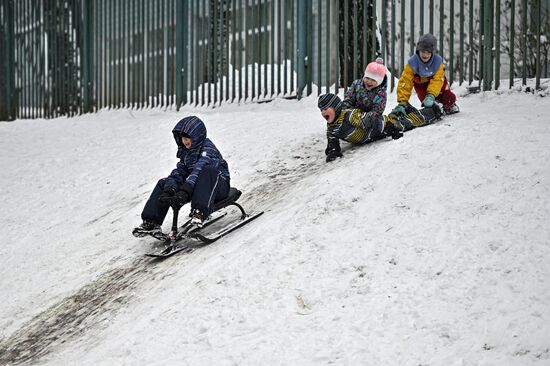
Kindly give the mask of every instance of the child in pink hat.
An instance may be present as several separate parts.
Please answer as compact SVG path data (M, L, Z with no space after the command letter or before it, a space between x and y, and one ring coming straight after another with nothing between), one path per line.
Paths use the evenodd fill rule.
M362 78L355 80L347 90L344 96L344 108L356 108L366 112L369 118L381 118L385 108L387 99L387 95L386 88L387 84L386 69L381 58L377 58L376 60L368 64Z

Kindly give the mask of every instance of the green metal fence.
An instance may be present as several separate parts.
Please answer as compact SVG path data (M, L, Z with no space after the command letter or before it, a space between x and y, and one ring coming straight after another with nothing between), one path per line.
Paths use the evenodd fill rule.
M540 78L548 78L549 32L549 0L206 0L0 0L0 120L73 115L108 108L178 107L185 104L215 106L221 103L260 102L279 97L293 98L311 94L337 90L361 75L367 63L381 55L392 74L398 76L421 34L430 32L439 39L439 52L445 60L449 82L460 84L480 84L482 89L499 88L502 80L509 80L508 87L534 79L536 87L540 88ZM391 78L391 89L395 88L395 80Z

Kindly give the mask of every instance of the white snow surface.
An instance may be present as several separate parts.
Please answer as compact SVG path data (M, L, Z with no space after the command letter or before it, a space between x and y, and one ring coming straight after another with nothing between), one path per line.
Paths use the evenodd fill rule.
M517 88L466 95L466 87L456 87L461 112L429 126L407 132L401 140L388 139L363 146L342 143L344 158L325 163L325 126L312 95L299 101L279 99L267 104L233 104L212 108L186 106L180 110L106 110L73 118L41 119L0 123L0 231L0 364L68 365L550 365L550 121L550 96ZM177 162L171 129L181 117L197 114L207 125L208 134L229 163L233 185L244 192L239 202L249 211L265 211L264 216L208 246L158 262L142 255L153 248L154 238L134 239L131 229L141 222L140 213L157 180L168 175ZM395 105L395 94L390 94L386 113ZM170 229L170 212L162 228Z

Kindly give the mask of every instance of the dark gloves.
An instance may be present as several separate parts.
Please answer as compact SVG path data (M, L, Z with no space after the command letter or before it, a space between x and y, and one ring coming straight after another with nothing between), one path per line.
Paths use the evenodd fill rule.
M159 198L159 201L165 203L170 203L170 202L172 198L175 194L175 189L172 187L164 187L163 191Z
M384 122L385 123L383 132L387 136L391 136L393 140L398 139L402 137L403 135L404 128L399 119L396 115L392 114L389 114Z
M172 202L174 203L182 206L189 202L191 199L193 191L193 187L188 183L185 183L180 186L180 190L174 195Z
M343 155L342 156L340 145L338 140L336 139L329 139L328 142L326 150L325 148L326 162L334 161L337 157L342 157Z
M330 151L329 151L326 158L326 162L329 162L334 160L338 157L342 157L343 155L340 151L332 150Z
M425 98L422 103L423 106L428 108L432 107L435 101L435 96L432 94L427 94Z

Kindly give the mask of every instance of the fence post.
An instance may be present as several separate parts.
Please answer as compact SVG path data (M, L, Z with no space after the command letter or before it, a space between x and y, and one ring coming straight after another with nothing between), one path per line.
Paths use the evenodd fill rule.
M307 56L306 49L307 41L306 43L307 22L305 21L307 16L307 1L298 1L298 12L297 17L298 21L297 36L298 40L297 49L297 96L301 100L303 91L306 86L306 78Z
M483 90L490 90L492 83L492 71L493 63L492 56L493 36L492 32L493 28L493 7L492 0L484 0L484 6L483 23L484 25L482 35L483 33Z
M187 74L185 66L185 62L186 58L188 45L187 38L184 29L188 29L186 22L187 22L187 3L182 0L177 0L176 5L176 105L177 111L183 105L187 103L187 92L186 88L187 84Z
M6 51L2 52L0 66L4 66L0 70L0 120L5 120L9 121L15 119L17 110L16 105L15 81L14 36L14 0L8 0L3 2L3 7L2 32L0 35L0 43Z
M92 80L92 62L94 53L92 47L92 0L82 0L82 5L81 9L82 13L81 20L81 45L82 79L81 88L82 86L83 104L83 112L86 113L90 112L92 108L92 95L93 89Z

